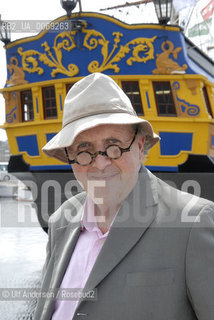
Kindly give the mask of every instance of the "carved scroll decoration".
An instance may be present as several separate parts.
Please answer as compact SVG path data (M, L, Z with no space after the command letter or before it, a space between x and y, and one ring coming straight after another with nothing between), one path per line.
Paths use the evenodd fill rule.
M121 38L123 34L119 32L113 32L112 34L114 37L114 44L110 53L109 50L109 41L99 32L95 30L83 30L84 33L86 33L84 40L83 46L91 50L96 49L100 44L101 48L101 53L103 58L101 64L96 60L92 61L88 66L88 71L92 73L95 72L102 72L106 70L111 69L116 73L120 72L117 62L121 61L132 49L132 56L125 61L130 66L135 62L142 62L146 63L149 59L154 59L154 48L152 42L158 37L154 36L153 38L137 38L132 40L124 45L120 45L119 49L118 48Z
M43 50L46 51L42 53L36 50L31 50L23 51L23 48L21 47L18 48L18 52L22 57L22 65L24 70L30 73L37 73L41 76L44 72L44 69L39 66L38 60L44 63L48 67L52 68L51 77L55 77L57 73L65 74L70 77L75 76L79 71L78 67L74 64L69 64L67 68L62 64L62 58L63 56L62 49L70 52L76 45L73 38L73 34L68 32L63 32L59 34L55 37L53 49L54 53L53 55L52 51L46 40L41 46L45 49Z
M88 65L88 71L92 73L95 72L102 72L111 69L117 74L120 70L118 64L125 56L131 52L131 57L127 58L126 62L130 67L135 62L145 63L149 60L154 59L154 51L153 42L158 37L148 38L137 38L130 41L124 45L120 44L123 34L119 32L112 32L114 44L111 50L110 48L110 41L106 39L102 33L93 29L87 29L85 25L82 29L81 33L85 34L83 41L83 48L86 48L91 51L100 47L100 51L102 60L100 63L96 60L91 61ZM18 52L22 57L22 64L23 70L32 73L37 73L41 75L45 72L39 61L52 69L51 76L54 77L59 73L72 77L79 73L79 69L77 65L71 63L67 67L63 65L63 50L70 52L77 47L73 36L78 32L76 31L69 32L65 31L57 35L54 41L54 46L51 48L46 40L41 46L45 49L42 53L37 50L31 50L23 51L22 47L18 47Z
M180 110L183 115L194 116L198 116L199 112L200 114L200 109L198 105L192 104L183 99L179 98L176 91L179 90L180 86L180 83L177 81L175 81L172 85L173 90L176 92L176 97L178 105Z

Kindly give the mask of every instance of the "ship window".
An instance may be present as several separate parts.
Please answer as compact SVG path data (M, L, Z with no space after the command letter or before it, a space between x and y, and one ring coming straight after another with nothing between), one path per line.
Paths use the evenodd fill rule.
M66 95L70 89L74 84L75 83L67 83L66 86Z
M42 88L43 98L44 117L46 119L53 118L57 118L57 112L56 101L55 90L54 86L49 86L51 87L46 87Z
M213 119L213 115L210 102L209 99L206 87L203 87L202 91L203 93L204 98L206 107L209 114Z
M159 116L176 116L176 111L174 103L171 89L170 82L153 82L153 87L156 101L157 111Z
M34 120L34 114L33 107L32 94L31 90L25 90L20 93L21 95L21 105L22 121L30 121Z
M122 81L122 88L123 90L127 95L131 101L133 107L138 115L143 115L143 108L141 98L138 81Z

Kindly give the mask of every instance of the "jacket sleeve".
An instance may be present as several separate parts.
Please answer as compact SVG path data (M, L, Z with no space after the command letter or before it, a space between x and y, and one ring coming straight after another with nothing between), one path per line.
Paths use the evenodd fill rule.
M200 212L190 232L186 255L186 273L187 293L193 308L199 320L212 320L214 317L214 250L214 203L207 203Z

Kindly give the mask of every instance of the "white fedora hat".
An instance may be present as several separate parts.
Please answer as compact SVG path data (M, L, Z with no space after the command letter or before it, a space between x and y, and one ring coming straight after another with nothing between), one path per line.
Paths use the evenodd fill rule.
M147 148L150 148L159 141L159 136L154 133L151 124L146 120L138 117L132 106L131 102L127 96L114 80L108 76L100 73L94 73L87 76L76 83L72 87L69 91L65 99L64 105L63 122L61 131L52 138L42 149L45 154L51 157L57 158L59 161L67 162L67 159L64 148L71 146L75 139L81 132L99 125L110 124L141 124L143 130L148 139Z

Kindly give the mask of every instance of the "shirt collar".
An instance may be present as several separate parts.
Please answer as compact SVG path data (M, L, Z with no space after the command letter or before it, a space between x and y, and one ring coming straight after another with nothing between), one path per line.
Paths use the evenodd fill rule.
M100 237L107 237L108 234L110 229L104 234L102 232L99 228L97 224L97 218L94 214L94 205L95 205L91 198L87 197L86 199L82 217L81 221L82 231L85 229L86 230L89 232L97 232ZM100 218L102 218L101 216Z

